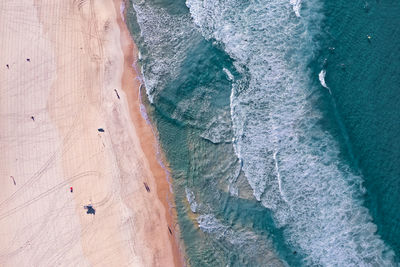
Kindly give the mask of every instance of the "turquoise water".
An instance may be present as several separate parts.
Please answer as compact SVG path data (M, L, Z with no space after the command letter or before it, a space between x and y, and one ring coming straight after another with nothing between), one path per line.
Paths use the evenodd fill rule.
M400 202L400 143L398 138L400 134L400 111L399 107L400 99L400 42L399 19L400 5L399 1L359 1L354 4L347 1L336 1L335 5L326 3L324 10L326 17L325 25L326 30L324 44L336 47L334 54L321 50L320 59L327 58L327 83L332 89L333 97L337 105L337 109L347 130L355 159L354 163L359 169L363 175L367 192L364 198L380 234L398 255L400 251L400 214L397 209ZM371 36L371 42L367 42L367 35Z
M139 47L148 99L151 103L149 111L158 130L161 144L171 167L179 221L188 261L193 266L355 266L366 265L395 266L399 243L398 214L395 209L399 196L399 143L396 139L399 128L397 123L399 96L398 41L398 3L375 2L367 4L338 1L331 3L314 0L293 3L289 1L195 0L179 1L133 1L128 11L128 23Z

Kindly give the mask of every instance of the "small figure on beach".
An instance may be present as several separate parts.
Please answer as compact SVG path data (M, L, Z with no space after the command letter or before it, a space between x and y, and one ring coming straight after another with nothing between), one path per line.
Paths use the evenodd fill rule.
M168 226L169 233L172 235L172 231L170 227Z
M6 65L6 66L9 70L9 65L7 64Z
M83 209L87 209L87 214L91 214L95 215L95 210L91 204L88 205L83 207L85 208Z
M73 187L71 185L70 190L70 192L73 193Z
M114 89L115 92L118 99L120 99L120 97L117 91L117 89Z
M150 189L148 185L146 184L148 183L143 182L145 183L143 183L147 192L150 192Z
M104 129L102 128L98 128L99 133L100 132L104 132Z
M36 121L35 120L34 116L31 116L32 121Z
M25 59L28 61L26 62L30 62L30 58Z
M13 176L10 176L10 177L13 181L14 185L16 185L16 182Z

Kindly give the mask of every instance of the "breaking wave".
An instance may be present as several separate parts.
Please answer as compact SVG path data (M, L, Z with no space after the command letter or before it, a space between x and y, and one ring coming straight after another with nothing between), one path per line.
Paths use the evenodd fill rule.
M171 80L175 79L179 73L179 69L184 59L188 49L190 49L190 42L182 41L195 38L195 32L188 14L171 14L163 9L152 6L143 1L138 2L134 0L133 7L136 13L137 19L140 29L140 34L146 46L151 54L146 53L146 57L141 60L145 62L146 68L142 69L147 94L151 103L153 103L154 99L158 92L157 89L161 88ZM156 60L149 60L148 56L153 58Z
M286 242L304 255L304 263L312 265L339 266L392 265L393 254L376 233L376 227L373 223L368 211L363 205L363 196L362 177L351 172L349 168L339 157L339 146L334 138L319 125L323 115L312 104L318 100L318 88L313 82L307 66L318 46L313 37L320 32L319 26L322 19L319 10L321 5L316 1L308 1L306 5L301 6L301 1L291 1L193 0L186 0L194 21L199 27L204 37L216 40L222 44L226 52L236 61L235 66L241 77L233 80L231 99L231 113L233 125L233 143L237 154L242 163L244 172L253 190L255 198L273 212L276 224L284 229ZM207 231L211 231L206 222L211 220L207 217L199 220L200 227ZM302 14L300 18L300 6Z
M325 78L326 74L326 70L321 70L319 74L319 80L321 84L323 87L328 88L327 84L326 86Z
M229 226L223 224L212 214L205 214L198 217L197 221L201 230L206 233L214 236L219 241L231 246L240 251L244 255L251 255L253 259L263 259L258 262L252 262L251 264L255 266L288 266L287 263L281 260L273 253L271 248L273 247L272 242L257 235L254 232L246 230L236 230Z

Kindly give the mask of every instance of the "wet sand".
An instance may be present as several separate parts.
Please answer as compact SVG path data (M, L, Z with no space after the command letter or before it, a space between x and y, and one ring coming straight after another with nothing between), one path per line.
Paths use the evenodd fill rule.
M5 0L0 3L0 255L0 266L172 266L183 265L174 233L174 214L170 212L166 198L172 199L165 172L158 163L156 141L151 128L140 115L138 92L140 83L131 65L135 61L136 51L121 17L119 1L29 0ZM86 205L92 205L96 214L87 214Z

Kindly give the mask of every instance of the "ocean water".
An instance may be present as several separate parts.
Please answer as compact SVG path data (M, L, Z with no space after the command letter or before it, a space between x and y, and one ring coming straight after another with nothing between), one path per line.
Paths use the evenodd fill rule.
M191 266L395 266L398 262L400 232L397 208L400 196L399 123L399 109L395 108L399 101L399 30L399 3L378 1L363 2L308 0L260 0L256 1L230 0L133 0L128 7L128 24L140 51L140 60L146 91L143 101L148 101L148 111L159 133L160 142L171 169L179 221L188 261Z
M324 11L326 18L324 22L325 31L323 45L335 48L333 53L327 49L320 51L319 57L320 62L327 60L324 67L327 71L326 78L327 85L331 87L333 98L342 122L346 129L353 153L353 164L363 175L366 192L364 196L365 204L378 227L378 233L393 250L396 254L396 262L399 263L400 245L400 214L398 209L400 201L400 130L399 120L400 116L400 44L399 19L400 5L399 1L358 1L353 4L346 1L336 1L335 5L329 2L325 3ZM371 36L372 41L368 42L367 35Z

